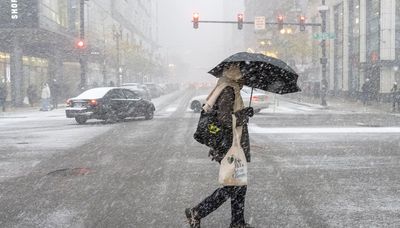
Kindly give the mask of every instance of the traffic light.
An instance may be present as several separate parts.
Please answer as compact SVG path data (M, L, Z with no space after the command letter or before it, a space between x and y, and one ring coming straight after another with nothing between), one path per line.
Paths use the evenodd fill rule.
M240 12L237 16L238 29L241 30L243 27L243 23L244 15L241 13Z
M306 20L305 16L302 15L299 17L300 31L305 31L305 20Z
M193 27L194 29L198 29L199 25L199 14L197 13L193 13L192 22L193 20Z
M77 41L76 39L75 46L77 49L84 49L86 48L86 44L84 40L82 39L78 39Z
M283 29L283 23L284 19L283 15L278 15L277 17L278 29L279 31Z

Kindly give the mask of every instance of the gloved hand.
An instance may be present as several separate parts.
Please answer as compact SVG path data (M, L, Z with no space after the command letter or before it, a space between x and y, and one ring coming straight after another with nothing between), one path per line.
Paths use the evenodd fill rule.
M254 111L253 107L246 107L245 109L244 107L244 111L245 113L248 117L252 117L254 115Z

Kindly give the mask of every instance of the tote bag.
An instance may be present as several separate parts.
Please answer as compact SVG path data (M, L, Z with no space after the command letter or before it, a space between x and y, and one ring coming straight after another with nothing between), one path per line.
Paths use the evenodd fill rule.
M212 112L207 112L203 110L202 109L200 116L197 128L195 133L194 134L194 139L198 142L207 146L214 149L218 149L223 143L225 134L222 124L218 121L217 114L215 110L210 111Z
M225 156L221 162L219 173L219 183L225 186L240 186L247 185L247 163L245 155L243 149L240 144L241 137L242 133L242 126L236 128L236 119L235 115L232 115L233 135L233 140L232 145Z

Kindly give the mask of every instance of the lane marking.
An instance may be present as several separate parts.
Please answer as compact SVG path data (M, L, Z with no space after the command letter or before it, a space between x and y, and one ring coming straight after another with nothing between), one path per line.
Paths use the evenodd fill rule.
M175 112L177 109L177 107L169 107L164 111L169 112Z
M310 134L323 134L354 133L400 133L400 127L311 127L307 128L303 127L295 128L296 127L274 128L266 128L260 127L255 124L250 124L249 129L250 133L257 134L305 134L303 133Z

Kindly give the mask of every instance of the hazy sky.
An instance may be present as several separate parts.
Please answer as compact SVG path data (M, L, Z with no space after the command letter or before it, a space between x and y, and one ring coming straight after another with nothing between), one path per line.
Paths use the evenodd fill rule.
M237 25L205 24L200 24L197 30L194 29L191 21L193 12L198 12L200 15L200 20L236 20L236 15L239 11L243 12L242 0L159 0L159 40L162 47L167 53L168 61L174 64L179 64L181 61L192 64L189 74L194 77L203 77L202 73L204 72L204 77L209 77L205 75L207 71L227 57L224 51L224 43L229 43L232 38L225 30ZM229 5L224 7L224 2L231 2Z

